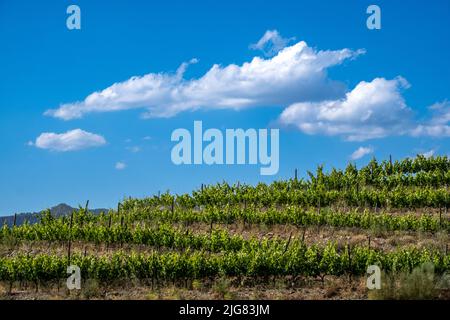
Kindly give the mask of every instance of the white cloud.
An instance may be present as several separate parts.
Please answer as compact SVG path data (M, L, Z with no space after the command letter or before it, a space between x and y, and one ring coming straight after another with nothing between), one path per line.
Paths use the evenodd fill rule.
M136 153L142 150L141 149L139 146L133 146L131 147L127 147L127 151L128 150L133 153Z
M147 136L143 137L143 140L148 141L152 139L150 136Z
M152 73L137 77L133 77L123 82L119 82L101 91L92 93L82 101L63 104L57 109L49 110L44 114L67 120L80 118L89 113L98 112L106 112L142 108L146 109L143 117L170 117L184 111L201 109L239 109L251 107L285 106L296 102L309 101L320 101L326 99L338 99L345 94L345 85L327 78L327 69L362 54L363 50L354 51L347 49L332 51L318 51L308 46L303 40L279 51L274 57L266 59L255 57L250 61L241 65L231 64L223 67L215 63L201 78L188 80L182 78L188 63L197 63L196 59L181 65L176 74L160 73ZM271 35L261 42L270 40L274 42L277 37Z
M429 109L433 114L431 121L431 123L438 124L447 124L450 120L450 103L448 100L444 100L444 101L436 103L430 106Z
M420 136L443 137L450 137L450 128L449 124L450 120L450 102L446 100L441 102L434 104L428 108L431 114L431 119L422 123L417 125L410 133L414 136Z
M124 170L127 166L124 162L117 162L115 165L115 169L120 170Z
M433 149L428 151L421 154L423 155L423 156L427 158L428 158L432 157L435 153L436 150Z
M407 105L402 95L402 90L410 87L409 83L401 76L390 80L383 78L376 78L370 82L361 81L353 90L349 92L341 99L316 102L304 102L292 104L283 111L279 119L281 124L294 126L306 134L320 134L332 136L341 136L350 141L361 141L393 135L399 135L441 137L450 137L450 104L447 100L430 106L431 119L424 121L416 120L412 111Z
M414 137L420 136L441 137L450 137L450 126L446 125L434 124L421 124L414 128L411 132L412 136L416 136Z
M79 129L75 129L64 133L58 134L49 132L43 133L37 138L33 145L39 148L62 152L79 150L92 147L97 147L106 144L106 140L100 135L95 134Z
M405 79L398 77L392 80L387 80L383 78L377 78L370 82L362 81L342 99L316 102L295 103L284 110L280 117L281 123L295 126L303 132L309 134L342 135L348 140L362 141L367 139L384 137L394 132L402 131L405 123L411 116L411 111L406 105L400 90L409 86Z
M366 155L373 153L374 151L372 147L360 147L352 153L350 157L351 160L356 160L361 158L365 156Z
M277 30L267 30L263 36L257 43L250 45L250 49L261 50L265 56L273 56L277 54L281 50L287 46L291 41L295 40L295 38L290 38L288 39L281 37Z
M214 64L201 78L185 79L184 74L188 65L197 63L198 59L193 59L180 65L176 73L151 73L141 76L136 76L122 82L118 82L103 90L91 93L83 100L60 105L57 109L47 110L44 114L66 120L80 118L90 113L109 112L132 109L143 109L143 118L160 117L171 117L182 112L203 109L226 109L239 110L244 108L277 106L285 108L279 118L281 124L295 127L304 133L312 135L317 134L342 137L351 141L361 141L395 135L442 137L450 137L450 103L446 101L433 105L429 109L431 116L428 120L419 121L415 119L413 111L408 107L402 94L403 89L409 88L408 82L402 76L390 80L380 77L368 82L362 81L349 92L343 83L330 80L327 75L327 69L353 59L366 51L360 49L355 51L348 49L320 51L310 47L303 41L288 45L293 39L285 39L275 30L268 30L259 41L250 47L261 50L274 57L267 58L255 57L250 61L241 65L231 64L224 66Z

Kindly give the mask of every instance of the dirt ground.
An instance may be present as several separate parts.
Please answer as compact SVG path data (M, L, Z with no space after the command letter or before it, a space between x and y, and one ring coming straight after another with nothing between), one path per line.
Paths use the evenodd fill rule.
M239 284L237 279L220 278L213 281L209 280L202 281L196 280L188 282L187 286L179 283L175 284L169 283L158 287L144 284L140 281L122 281L109 286L101 285L96 281L92 280L83 281L81 290L67 290L65 284L61 281L59 291L56 284L40 286L37 292L34 284L27 287L19 283L14 283L10 292L10 285L5 283L0 285L0 299L13 300L46 300L77 299L138 300L205 300L214 299L237 300L312 300L335 299L367 299L368 290L365 286L365 279L359 278L350 280L346 277L329 277L325 278L323 283L318 279L297 279L294 284L291 279L280 278L265 284L259 284L250 279L243 280Z

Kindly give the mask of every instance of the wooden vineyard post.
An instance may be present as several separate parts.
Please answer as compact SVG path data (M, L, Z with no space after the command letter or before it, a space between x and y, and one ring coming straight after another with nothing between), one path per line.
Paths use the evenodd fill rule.
M120 230L122 231L123 219L124 218L120 216L120 209L121 205L119 201L117 204L117 216L120 217L121 217L120 222L120 228L121 226ZM120 241L120 245L122 248L122 238ZM160 194L160 193L158 190L158 199Z
M320 215L321 211L321 205L320 196L319 194L318 205L318 209L317 214ZM320 220L319 223L317 225L317 234L321 233L320 232Z
M121 203L119 202L118 201L117 212L118 217L122 218L121 219L120 222L121 220L120 224L122 230L123 222L123 215L122 217L120 211L121 207ZM122 239L120 242L121 248L122 246ZM158 191L158 193L158 198L160 195Z
M287 251L291 241L292 236L292 232L291 232L287 243L286 244L285 248L283 252L284 255Z
M15 227L16 226L17 214L16 212L14 215L13 227Z
M121 232L122 234L120 242L120 246L123 247L123 237L122 239L123 233L123 227L124 221L124 217L122 214L121 219Z
M306 225L303 229L302 238L301 242L302 244L303 245L304 245L306 230Z
M351 252L351 247L350 243L347 243L349 264L348 265L349 280L351 281L352 279L352 272L351 274L352 269Z
M295 170L294 179L296 183L297 181L297 176L298 178L297 173L297 167Z
M109 214L108 229L108 233L112 232L111 231L112 219L112 215L111 210ZM110 249L109 248L109 241L107 241L106 244L106 250Z
M71 247L72 233L73 217L73 213L72 211L71 216L69 228L69 232L68 249L68 264L70 267L71 255Z

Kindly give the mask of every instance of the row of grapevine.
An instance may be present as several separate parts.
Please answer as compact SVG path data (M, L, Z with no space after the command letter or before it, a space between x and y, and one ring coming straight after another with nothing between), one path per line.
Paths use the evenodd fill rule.
M261 245L260 241L256 239L246 240L240 235L231 235L226 230L214 229L208 234L196 234L188 230L179 229L167 224L163 224L156 227L137 227L133 229L126 228L119 226L114 226L110 228L103 226L87 225L82 227L74 226L70 229L68 225L56 224L42 226L44 225L23 226L12 228L3 227L0 231L0 242L6 239L10 241L11 239L27 241L66 242L70 240L86 242L97 244L129 244L144 245L157 248L185 249L189 248L197 250L201 249L215 252L222 251L236 251L244 248L255 248ZM276 243L285 243L280 240L273 240L265 244L270 246Z
M206 187L201 191L194 191L192 195L185 194L181 195L172 195L168 193L143 199L125 199L122 207L125 211L136 208L144 209L152 207L176 205L183 208L193 208L201 206L216 206L254 204L261 206L282 205L289 204L303 207L341 205L356 207L387 208L422 208L426 207L439 208L450 208L450 193L446 187L437 188L412 188L398 187L392 190L368 188L360 189L355 186L347 190L326 190L320 185L313 188L301 189L277 188L263 184L259 184L255 187L249 186L230 187L225 183Z
M246 240L240 235L232 235L226 229L212 228L209 233L195 233L187 229L173 227L169 224L161 224L152 227L144 226L137 226L133 228L126 228L120 225L109 227L90 224L81 227L77 225L72 227L59 221L52 224L42 225L27 225L11 228L4 227L0 229L0 242L13 239L27 241L65 242L70 240L100 244L121 244L125 243L139 245L144 245L159 248L185 249L189 248L198 250L200 249L214 252L223 251L234 251L259 247L270 247L280 245L287 245L285 240L277 238L260 240L253 238ZM412 217L409 221L406 216L397 216L394 223L390 220L383 221L383 216L355 215L355 217L364 217L367 223L378 223L382 225L401 228L410 230L415 227L425 230L438 230L438 222L425 216L419 219ZM323 222L335 223L338 227L342 222L347 226L357 226L349 220L333 220L325 215L319 216L312 213L308 216L304 216L305 220L300 222L305 224L313 221L305 221L309 218L324 218ZM385 215L384 219L392 219L393 216ZM446 229L450 229L450 223L446 222ZM315 222L320 223L320 219Z
M308 186L312 188L318 188L322 187L326 190L349 190L357 187L362 190L365 187L369 187L388 190L392 190L398 187L429 187L436 188L450 186L450 171L442 171L438 170L432 171L422 171L415 173L394 173L387 175L376 168L364 168L358 171L354 165L349 165L344 171L333 168L330 173L324 173L322 165L318 167L315 174L309 171L307 172L309 177ZM298 184L286 182L286 187L293 188L298 187Z
M167 223L179 223L190 224L195 222L206 223L210 225L215 223L226 224L241 222L248 224L262 224L266 225L285 224L294 225L298 227L312 226L351 227L391 231L397 230L435 232L442 230L450 231L450 220L425 214L418 216L412 214L396 215L385 213L374 214L369 211L361 213L356 211L344 212L339 212L323 208L319 213L315 210L304 210L292 206L280 210L273 208L263 211L252 208L223 210L216 208L209 208L199 212L192 210L153 210L141 217L146 222L137 225L119 224L106 225L110 220L105 216L101 219L88 221L80 220L75 223L66 218L55 219L32 225L27 224L10 228L5 225L0 230L0 241L4 239L14 239L32 241L64 241L73 240L97 243L129 243L182 248L191 247L196 248L205 247L214 250L232 248L236 250L242 246L242 238L237 236L231 236L224 230L213 229L211 235L207 236L194 234L189 231L175 228ZM213 240L222 244L218 247L210 243ZM136 216L132 216L132 221L136 222Z
M299 275L310 276L339 275L345 274L364 275L369 265L378 264L385 272L400 271L408 271L427 262L433 263L437 273L442 273L450 271L450 255L444 255L438 252L424 250L408 249L392 252L384 253L365 247L346 247L340 250L335 244L331 243L324 247L313 246L307 247L302 245L289 247L286 251L279 248L247 251L226 252L218 254L213 254L202 251L173 252L142 254L117 252L112 257L102 256L90 256L74 255L70 263L80 267L84 278L93 278L105 281L130 278L149 279L174 279L199 278L219 276L295 276ZM52 255L38 255L34 256L18 255L13 257L0 258L0 281L48 281L66 278L67 257Z
M450 230L450 220L443 215L435 216L428 214L415 215L410 213L396 215L385 212L375 213L368 210L361 212L355 209L347 212L324 208L320 210L314 209L305 209L294 206L288 206L280 209L272 207L262 210L255 206L248 206L242 209L233 206L223 208L207 207L200 211L193 209L155 209L151 208L128 211L126 217L131 221L153 221L193 223L197 222L230 224L238 222L249 224L263 224L267 225L286 224L298 226L321 226L344 227L356 227L366 229L383 229L388 231L403 230L435 232L441 230Z

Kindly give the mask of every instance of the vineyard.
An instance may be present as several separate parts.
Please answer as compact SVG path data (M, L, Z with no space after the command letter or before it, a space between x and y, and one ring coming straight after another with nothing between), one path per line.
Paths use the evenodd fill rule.
M33 295L58 298L83 297L105 298L114 291L119 298L129 298L128 294L118 291L138 291L132 298L276 298L289 299L320 298L351 298L362 299L378 297L366 288L367 267L377 265L382 271L386 287L398 286L398 292L419 276L422 267L432 265L435 288L425 294L418 289L418 297L449 298L449 288L441 284L450 272L450 255L449 248L450 216L448 212L450 205L450 160L446 157L418 157L411 159L378 161L374 159L361 169L350 163L344 170L333 169L327 173L321 165L315 172L307 172L306 178L298 178L296 169L292 179L254 186L241 183L231 184L202 185L191 193L178 195L167 192L141 199L127 198L120 202L115 210L94 214L87 205L63 217L53 217L49 210L41 213L38 224L4 225L0 229L0 279L3 297L29 298ZM90 283L90 295L85 289L70 291L65 288L68 265L76 265L81 269L82 287Z

